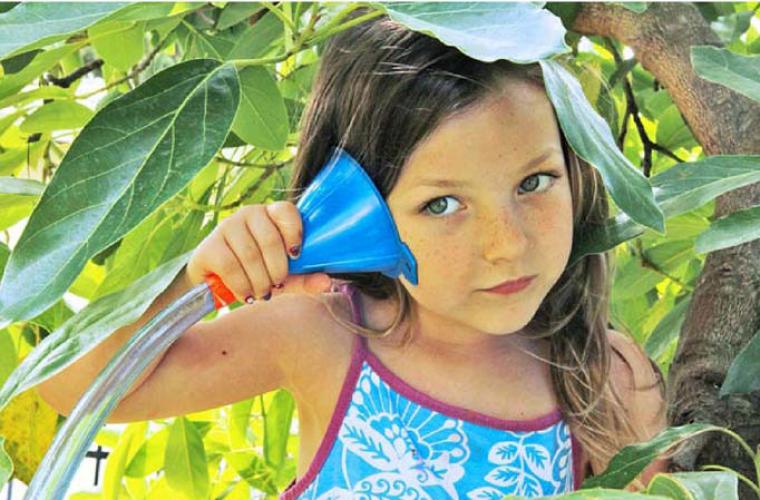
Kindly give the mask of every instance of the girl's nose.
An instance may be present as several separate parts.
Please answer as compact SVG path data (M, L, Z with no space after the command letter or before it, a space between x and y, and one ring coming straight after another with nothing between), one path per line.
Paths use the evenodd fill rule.
M529 242L524 225L524 221L514 209L504 208L497 212L483 218L481 232L483 240L483 250L484 258L489 261L496 261L500 259L511 261L516 261L521 259L527 251Z

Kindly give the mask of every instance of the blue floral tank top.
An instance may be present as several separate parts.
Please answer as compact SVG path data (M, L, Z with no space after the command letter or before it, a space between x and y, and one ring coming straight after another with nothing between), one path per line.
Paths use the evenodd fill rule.
M580 449L558 409L547 415L529 420L504 420L439 401L413 388L385 367L368 348L364 337L356 335L351 363L330 423L316 454L305 475L292 483L280 496L280 500L301 499L375 499L392 498L415 499L500 499L509 494L533 497L565 493L578 488L580 481ZM351 297L354 321L362 325L356 291L345 283L339 289Z

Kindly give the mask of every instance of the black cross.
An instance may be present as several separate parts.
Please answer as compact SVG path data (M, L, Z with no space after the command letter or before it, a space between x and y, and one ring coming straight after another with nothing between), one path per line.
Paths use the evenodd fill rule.
M94 485L96 486L98 485L99 469L99 465L101 460L108 457L109 453L102 450L102 446L98 445L97 450L93 451L91 450L86 452L86 457L96 458L95 474Z

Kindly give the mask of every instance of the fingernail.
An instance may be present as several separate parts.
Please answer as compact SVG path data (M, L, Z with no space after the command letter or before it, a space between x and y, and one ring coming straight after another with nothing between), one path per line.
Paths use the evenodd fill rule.
M254 298L250 295L249 295L245 297L245 302L248 304L253 304L254 302Z
M296 258L299 256L300 252L300 246L298 245L294 245L296 246L292 246L289 250L290 255L294 258Z
M261 298L266 301L270 300L271 296L271 291L266 294L266 295Z
M273 285L275 289L280 289L285 285L282 283L278 283Z

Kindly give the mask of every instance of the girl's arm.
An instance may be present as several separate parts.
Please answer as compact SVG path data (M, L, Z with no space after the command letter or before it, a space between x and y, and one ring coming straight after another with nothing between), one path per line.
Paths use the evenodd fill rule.
M330 337L334 337L336 325L319 299L306 294L289 293L249 306L243 306L209 321L201 321L192 326L146 369L108 417L107 423L119 423L169 417L200 411L256 396L283 386L298 397L299 382L318 373L317 359L327 359L325 346ZM37 386L40 396L62 415L68 415L99 372L127 339L144 323L192 286L183 271L169 288L159 296L139 320L116 331L106 340L70 366Z

